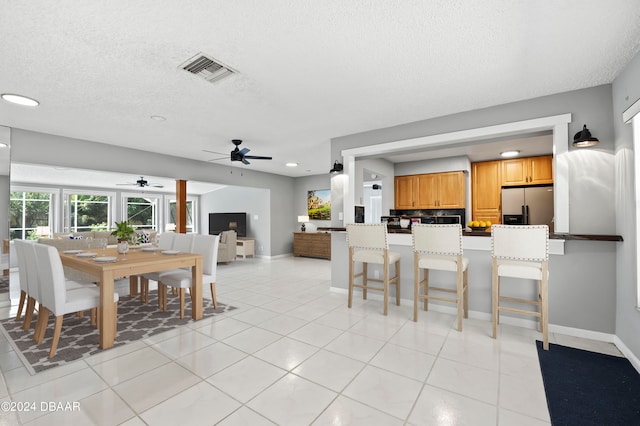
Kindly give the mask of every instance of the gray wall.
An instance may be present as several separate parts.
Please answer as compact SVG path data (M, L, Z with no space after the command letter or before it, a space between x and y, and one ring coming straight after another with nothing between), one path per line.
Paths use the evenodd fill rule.
M88 141L17 129L12 129L12 160L19 162L117 172L155 175L170 178L267 189L271 190L269 212L271 219L271 229L270 254L274 256L291 252L293 210L294 178L254 171L247 168L237 169L231 174L229 167L203 162L114 146Z
M247 212L247 237L255 239L255 247L256 255L271 256L270 205L270 190L266 189L229 186L200 196L200 214L201 232L205 234L209 233L208 222L208 213Z
M616 234L616 213L614 205L614 137L612 117L612 85L604 85L592 88L564 93L431 119L332 139L331 148L331 158L341 158L341 151L347 149L488 126L568 113L573 114L569 129L570 138L586 124L601 143L594 148L581 150L570 147L568 153L569 173L570 231L574 233L597 234ZM573 326L589 330L613 333L616 328L615 319L616 298L615 275L608 275L609 286L603 291L603 277L601 271L615 271L617 244L603 243L595 249L590 245L579 246L580 242L568 243L570 253L588 252L588 262L580 263L564 261L556 262L551 281L559 292L575 289L586 294L597 294L600 305L603 309L594 313L578 299L575 303L568 303L551 312L550 319L551 324L566 323L571 318L580 318L579 323ZM578 275L576 268L583 268Z
M307 192L310 190L316 190L331 189L331 176L328 172L324 174L296 178L294 186L293 216L291 226L291 232L299 231L301 226L297 221L297 216L307 214ZM331 226L331 220L312 220L307 228L312 231L314 227L327 227ZM289 253L293 252L292 240Z
M623 123L622 118L623 111L640 98L640 55L637 55L613 83L613 121L615 132L616 194L616 232L624 237L625 242L617 245L617 256L616 335L640 359L640 313L636 307L637 293L636 270L638 266L636 262L636 246L637 242L635 233L637 225L635 217L636 199L634 191L634 167L633 162L634 150L632 125Z

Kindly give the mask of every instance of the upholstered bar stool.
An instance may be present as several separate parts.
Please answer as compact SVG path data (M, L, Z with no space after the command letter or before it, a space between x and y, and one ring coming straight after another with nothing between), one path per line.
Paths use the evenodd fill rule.
M514 225L492 225L492 337L496 338L499 313L503 311L534 316L539 318L541 331L543 336L543 348L548 351L548 268L549 234L547 225L518 226ZM524 299L520 297L501 296L501 277L507 277L533 280L537 281L538 287L536 300ZM537 310L529 310L516 308L502 304L502 302L514 303L522 303L537 306Z
M413 224L412 228L414 259L414 321L417 321L418 311L418 303L420 299L424 300L424 311L428 310L428 299L457 303L457 330L462 332L462 317L468 318L468 270L469 260L463 257L462 238L462 229L460 224ZM429 285L429 270L437 270L453 272L456 274L456 288L433 287ZM456 297L445 297L442 293L454 293ZM424 269L424 278L420 280L420 269ZM422 286L423 293L419 294ZM430 290L438 293L430 293Z
M384 305L383 311L386 316L388 311L389 286L393 283L396 287L396 305L400 306L400 253L388 251L387 230L386 224L348 224L346 228L347 232L347 241L349 249L349 283L348 308L352 308L353 291L354 287L362 288L363 300L367 298L367 290L383 291ZM368 267L369 263L383 265L383 279L368 277ZM355 274L355 262L362 262L362 272ZM395 276L390 277L390 264L394 264ZM382 287L370 286L369 282L382 283ZM354 283L357 278L362 278L361 284Z

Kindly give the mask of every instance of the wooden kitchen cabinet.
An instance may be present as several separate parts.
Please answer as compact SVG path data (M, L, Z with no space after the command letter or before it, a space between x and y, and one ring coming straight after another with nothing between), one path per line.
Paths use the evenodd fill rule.
M502 223L501 206L502 162L498 160L484 162L472 163L471 167L472 173L472 220L483 221L490 221L494 224Z
M539 184L549 184L553 183L553 163L552 156L539 156L506 160L502 160L502 186L532 185Z
M445 209L464 208L466 195L464 172L460 171L452 172L438 173L404 176L399 176L395 178L395 209Z
M415 202L417 190L417 181L413 175L409 176L399 176L395 177L394 187L395 201L395 209L402 209L406 210L415 208Z

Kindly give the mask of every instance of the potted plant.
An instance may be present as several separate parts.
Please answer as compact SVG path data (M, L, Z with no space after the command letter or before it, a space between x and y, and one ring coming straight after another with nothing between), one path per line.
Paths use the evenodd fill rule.
M110 234L116 236L119 242L128 241L132 238L131 237L135 232L134 228L129 225L127 221L119 222L115 222L116 229Z

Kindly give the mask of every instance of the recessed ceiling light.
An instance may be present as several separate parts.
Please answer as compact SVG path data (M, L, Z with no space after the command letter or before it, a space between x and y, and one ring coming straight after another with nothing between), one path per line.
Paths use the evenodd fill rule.
M6 93L1 95L2 98L7 101L12 103L21 105L26 106L39 106L39 101L24 96L13 94L6 94Z
M298 163L294 162L290 162L286 163L286 166L289 167L297 167L298 165Z
M503 158L509 158L518 156L520 152L519 150L514 150L510 151L505 151L500 154Z
M157 115L154 115L150 116L150 118L156 121L166 121L166 118L163 116Z

